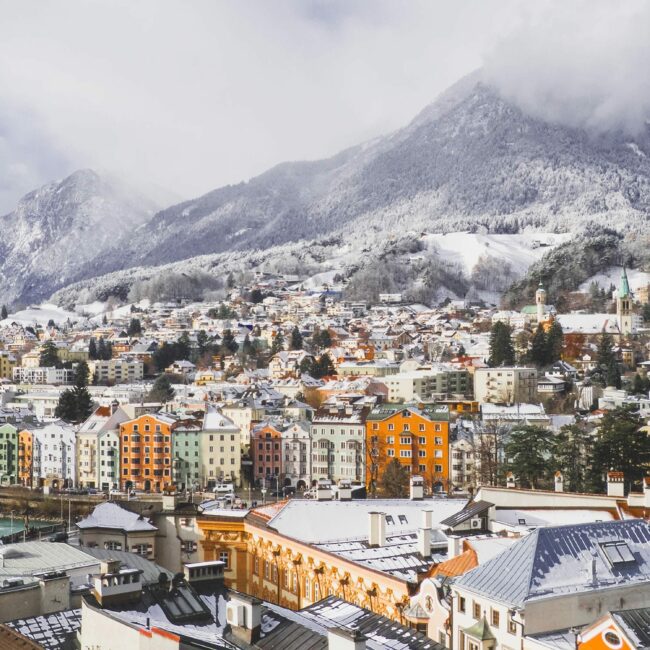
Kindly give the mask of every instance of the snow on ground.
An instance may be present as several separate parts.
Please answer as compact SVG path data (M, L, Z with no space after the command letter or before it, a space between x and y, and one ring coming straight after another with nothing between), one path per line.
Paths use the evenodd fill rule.
M601 287L607 290L612 286L619 287L622 270L622 267L615 267L610 267L607 271L598 274L591 277L580 285L579 292L587 293L592 282L596 282ZM650 284L650 273L645 272L632 269L627 269L627 274L630 288L633 292L646 285Z
M343 270L338 269L328 271L319 273L312 276L302 283L305 289L318 289L325 285L333 286L334 282L334 279L337 274L343 275Z
M442 257L454 262L460 263L469 275L481 257L488 256L510 263L512 270L519 275L523 275L531 264L537 261L547 252L558 245L567 241L572 237L569 233L550 233L534 232L515 234L487 234L463 232L456 232L444 234L428 234L422 237L428 248L437 249Z
M68 319L71 321L80 321L80 315L65 310L54 305L46 303L38 306L31 306L25 309L9 315L7 319L0 321L0 326L7 326L14 322L27 326L38 324L44 326L51 320L58 324L65 323Z

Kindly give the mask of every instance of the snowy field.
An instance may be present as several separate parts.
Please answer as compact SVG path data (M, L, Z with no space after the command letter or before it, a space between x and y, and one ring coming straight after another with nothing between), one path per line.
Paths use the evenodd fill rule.
M593 276L580 285L579 291L587 293L591 284L594 281L601 287L608 290L611 284L618 288L620 282L622 267L611 267L605 272ZM633 292L641 287L650 284L650 273L645 272L632 269L628 269L627 274L630 288Z
M429 249L438 251L442 257L461 264L467 274L471 273L481 257L490 257L507 262L511 265L512 270L518 275L523 275L531 265L556 246L569 240L572 236L567 233L560 234L535 232L516 234L487 234L463 232L444 234L428 234L423 238Z

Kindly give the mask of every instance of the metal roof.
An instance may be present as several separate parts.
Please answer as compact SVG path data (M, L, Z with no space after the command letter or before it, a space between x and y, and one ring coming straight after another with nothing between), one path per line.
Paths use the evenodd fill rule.
M650 608L635 609L613 612L611 614L614 620L629 639L635 642L635 647L640 650L646 648L650 648Z
M461 577L454 583L459 587L509 605L521 607L529 600L563 594L600 590L609 587L650 583L650 524L642 520L626 520L553 527L539 528L500 554ZM607 544L623 544L631 561L612 562Z

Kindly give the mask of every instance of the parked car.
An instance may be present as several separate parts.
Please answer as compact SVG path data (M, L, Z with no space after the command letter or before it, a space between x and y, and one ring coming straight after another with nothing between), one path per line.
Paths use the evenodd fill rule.
M59 532L52 535L47 538L49 542L66 542L68 539L68 534L65 532Z

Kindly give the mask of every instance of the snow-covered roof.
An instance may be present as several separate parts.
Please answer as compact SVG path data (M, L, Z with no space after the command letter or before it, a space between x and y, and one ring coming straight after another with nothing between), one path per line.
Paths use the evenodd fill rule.
M108 502L97 505L91 514L76 524L78 528L82 529L102 528L123 530L127 532L134 532L155 531L158 529L148 521L149 520L123 508L113 502Z
M372 500L354 500L347 502L334 501L290 500L268 521L267 525L282 534L304 542L323 544L329 542L356 540L364 540L368 537L369 525L369 513L375 511L382 512L391 517L393 523L387 523L386 534L392 536L415 532L421 526L421 510L432 510L433 526L462 509L466 504L466 500L454 499L429 499L421 501L414 501L406 499L392 499L388 500L374 499Z

